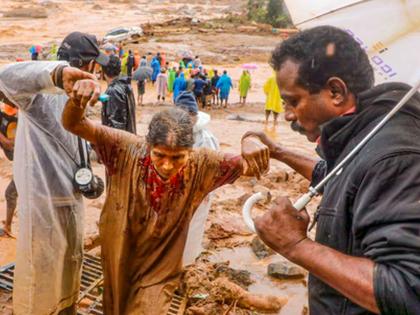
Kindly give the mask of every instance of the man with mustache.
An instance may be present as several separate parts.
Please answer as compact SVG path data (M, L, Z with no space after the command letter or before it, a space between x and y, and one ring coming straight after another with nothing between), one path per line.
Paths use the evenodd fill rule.
M323 315L418 314L420 307L420 163L420 147L417 140L420 135L420 96L418 92L405 105L324 188L323 197L313 220L317 223L316 240L312 241L307 235L309 217L306 210L297 212L287 198L278 198L271 210L255 220L256 231L264 242L280 254L309 271L309 307L311 315ZM285 104L285 120L292 122L293 129L303 132L309 141L318 143L318 152L323 160L306 157L273 143L264 134L256 134L270 149L270 156L287 164L311 181L313 187L352 150L405 95L411 87L402 83L385 83L374 87L374 74L366 53L347 32L330 26L320 26L300 33L279 45L273 53L271 63L276 73L277 82Z

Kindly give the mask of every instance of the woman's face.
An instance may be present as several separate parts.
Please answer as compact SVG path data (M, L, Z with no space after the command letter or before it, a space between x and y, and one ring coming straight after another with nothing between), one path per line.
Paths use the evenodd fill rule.
M166 180L177 174L187 163L190 155L191 149L184 147L177 147L173 148L168 146L160 145L152 146L150 155L152 163L158 174L165 180Z

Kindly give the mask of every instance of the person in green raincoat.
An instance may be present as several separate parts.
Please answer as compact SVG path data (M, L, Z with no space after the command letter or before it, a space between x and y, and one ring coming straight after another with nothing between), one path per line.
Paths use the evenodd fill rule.
M176 67L171 68L173 69L169 69L168 80L168 89L169 93L173 93L174 81L175 83L176 75Z
M247 95L251 87L251 76L249 72L250 71L244 70L240 78L239 83L240 102L238 102L244 106L246 103L246 101Z
M52 61L58 60L57 59L57 55L58 47L54 42L51 47L49 52L49 56L48 59Z

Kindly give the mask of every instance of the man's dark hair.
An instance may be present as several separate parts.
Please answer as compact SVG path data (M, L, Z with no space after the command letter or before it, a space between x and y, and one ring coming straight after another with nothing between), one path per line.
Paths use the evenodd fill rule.
M170 108L157 113L153 116L148 128L148 132L146 139L149 145L153 146L160 145L172 147L185 147L192 148L194 143L193 132L193 124L189 114L184 110L176 108Z
M103 66L102 68L104 73L105 74L109 77L113 78L118 76L120 74L121 70L121 62L119 58L115 55L111 55L109 58L109 62L107 66Z
M223 74L227 74L227 70L225 70L224 69Z
M343 80L351 93L357 94L372 87L374 83L374 74L367 55L360 45L352 36L345 31L335 27L329 26L319 26L301 32L283 42L275 48L272 54L270 63L274 70L278 71L288 59L293 62L299 64L297 83L311 93L317 93L324 87L330 77L337 77Z

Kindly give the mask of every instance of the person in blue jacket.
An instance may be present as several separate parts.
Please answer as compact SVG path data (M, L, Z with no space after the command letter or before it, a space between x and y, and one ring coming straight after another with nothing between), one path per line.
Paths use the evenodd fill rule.
M173 100L175 104L175 101L180 94L181 92L185 91L187 87L187 83L185 79L185 76L183 72L181 72L174 82L173 93Z
M156 81L157 77L159 74L161 70L161 66L159 61L157 57L154 57L151 63L151 67L153 68L152 81L153 85Z
M233 88L233 86L231 78L227 75L227 71L225 70L222 75L218 81L216 86L220 91L219 98L220 96L221 104L222 108L223 106L223 102L225 102L224 108L226 108L228 103L228 100L231 88Z

